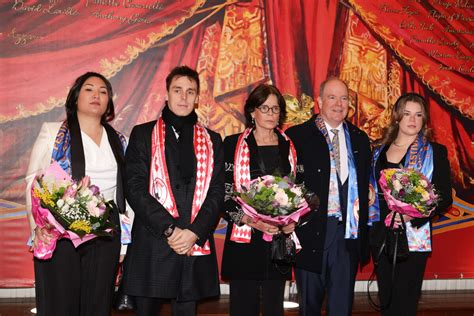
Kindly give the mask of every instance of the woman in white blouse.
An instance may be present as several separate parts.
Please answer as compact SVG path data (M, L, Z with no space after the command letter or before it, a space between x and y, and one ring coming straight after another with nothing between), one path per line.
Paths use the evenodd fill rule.
M34 259L36 298L38 315L110 315L111 302L120 252L120 233L119 214L125 211L122 176L126 141L124 136L116 131L108 124L115 116L111 83L100 74L89 72L77 78L69 93L65 104L67 116L65 122L51 123L44 123L33 147L26 178L27 184L26 196L29 221L32 233L33 247L37 245L38 240L49 243L51 236L47 228L41 228L36 226L31 214L31 186L35 175L47 168L54 160L77 181L88 174L92 183L98 186L106 199L114 199L118 207L110 213L111 221L118 227L112 238L100 237L82 244L76 249L69 239L60 239L51 259L47 260Z

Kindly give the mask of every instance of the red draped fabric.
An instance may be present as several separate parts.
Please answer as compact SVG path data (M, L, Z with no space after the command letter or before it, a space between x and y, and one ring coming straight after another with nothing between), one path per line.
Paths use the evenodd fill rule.
M308 94L312 94L312 88L310 82L309 66L306 42L301 39L306 33L303 15L305 3L301 1L289 1L265 0L265 23L268 40L268 51L270 63L270 69L273 81L275 85L281 88L283 92L299 97L303 91Z
M405 68L400 79L400 93L415 91L426 97L429 106L431 127L433 131L434 140L445 145L448 149L454 184L458 196L470 202L474 199L472 187L474 169L474 147L469 145L474 139L472 119L474 118L474 107L472 103L472 91L474 63L471 46L474 39L472 22L463 21L474 17L472 9L452 6L447 8L438 3L430 5L425 2L417 2L400 0L383 3L356 0L351 3L359 17L371 32ZM421 25L429 26L428 30L421 29ZM453 29L461 33L453 33Z
M464 116L474 120L474 111L472 93L472 87L474 76L474 62L472 54L472 44L474 39L473 16L473 5L469 5L469 1L445 2L452 5L443 5L443 1L436 2L399 0L383 2L368 0L349 0L350 4L372 32L400 58L416 75L424 84L440 96L443 101L452 106Z
M453 183L458 195L463 197L466 201L472 201L474 197L472 190L472 184L470 184L470 175L474 174L474 165L472 159L474 156L474 148L465 145L471 142L468 129L472 129L469 120L458 115L453 109L443 105L437 96L424 85L420 83L416 75L409 71L404 71L402 79L403 83L403 92L409 92L411 91L419 93L424 96L428 103L430 119L429 126L432 130L433 140L446 146L448 150L453 179Z
M268 50L270 57L271 73L274 83L286 93L299 97L303 92L311 96L317 96L320 83L325 80L336 64L330 64L331 56L340 55L342 46L341 35L344 31L346 10L338 1L291 1L265 0L265 12L268 41Z
M28 230L24 214L24 177L31 147L42 122L64 119L63 105L69 87L77 76L87 71L101 72L109 78L114 88L116 112L115 127L127 135L135 124L155 119L164 104L166 75L175 65L186 64L199 70L202 86L198 114L210 128L227 135L241 131L243 124L243 104L248 93L259 82L270 80L285 93L302 100L304 94L314 101L319 94L319 85L328 75L347 76L354 104L352 120L363 128L382 127L378 116L393 103L393 95L416 90L426 97L430 105L431 124L435 140L447 146L458 196L469 202L474 198L472 190L474 162L473 142L472 69L472 8L442 7L438 1L387 1L349 0L354 10L349 10L344 1L281 0L234 0L90 1L7 1L0 4L0 140L2 147L0 154L0 252L1 263L0 287L32 285L31 255L26 252L25 242ZM346 48L346 31L360 20L366 24L358 32L357 55ZM386 77L393 59L402 70L396 83ZM357 64L385 68L375 76L365 76L371 69L351 67ZM411 23L433 25L431 30L413 32ZM127 3L146 3L150 5L147 9L123 7ZM430 37L446 45L430 50ZM459 216L464 225L469 225L469 218ZM222 248L222 238L217 237L218 250ZM445 271L438 261L435 271ZM471 30L470 33L456 33L452 30ZM217 228L222 237L224 223ZM343 68L343 62L348 60L349 68ZM302 108L292 108L293 114Z
M72 79L87 71L94 70L102 73L110 79L125 67L133 62L162 39L175 33L177 29L191 19L195 25L201 16L195 16L197 10L206 4L205 0L188 0L178 1L161 1L160 10L150 10L146 13L137 8L125 8L120 16L113 8L92 4L86 5L80 1L71 2L70 9L75 15L48 15L43 12L49 7L41 1L27 6L26 2L16 5L11 2L3 3L0 8L0 21L15 21L15 26L6 36L0 37L0 47L2 74L9 74L0 76L0 122L8 121L43 113L63 104L65 96ZM11 45L12 36L32 31L42 39L26 51L25 45ZM125 21L118 23L116 19L97 18L97 15L123 17ZM40 9L43 13L24 11L28 6ZM47 80L42 89L38 89L38 83ZM144 23L133 23L137 17L143 19Z

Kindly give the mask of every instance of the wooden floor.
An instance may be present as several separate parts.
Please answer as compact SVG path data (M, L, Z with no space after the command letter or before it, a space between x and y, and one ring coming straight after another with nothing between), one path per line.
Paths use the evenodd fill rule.
M422 294L419 306L419 311L417 315L422 316L474 316L474 291L427 291ZM33 315L29 312L35 305L33 299L0 299L0 316L14 316ZM223 296L219 299L214 299L203 302L198 305L198 316L213 316L228 315L228 296ZM371 308L368 303L367 296L365 293L356 293L353 310L353 315L378 315ZM124 316L133 315L132 311L114 311L112 316ZM171 315L169 305L164 305L161 316ZM294 316L298 315L298 309L285 311L285 316Z

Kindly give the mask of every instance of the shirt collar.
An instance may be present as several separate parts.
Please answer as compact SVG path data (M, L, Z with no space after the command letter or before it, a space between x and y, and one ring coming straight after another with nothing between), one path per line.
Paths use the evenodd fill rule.
M335 128L339 131L339 135L343 130L343 122L340 123L342 124L340 124ZM324 121L327 131L329 132L333 129L335 129L329 125L326 121Z

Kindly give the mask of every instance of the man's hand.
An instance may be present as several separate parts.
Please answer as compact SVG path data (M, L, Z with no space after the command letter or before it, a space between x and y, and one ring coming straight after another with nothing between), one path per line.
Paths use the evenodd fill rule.
M177 254L182 255L190 255L192 249L198 238L198 237L195 233L188 229L181 229L176 227L172 235L167 240L169 245Z

